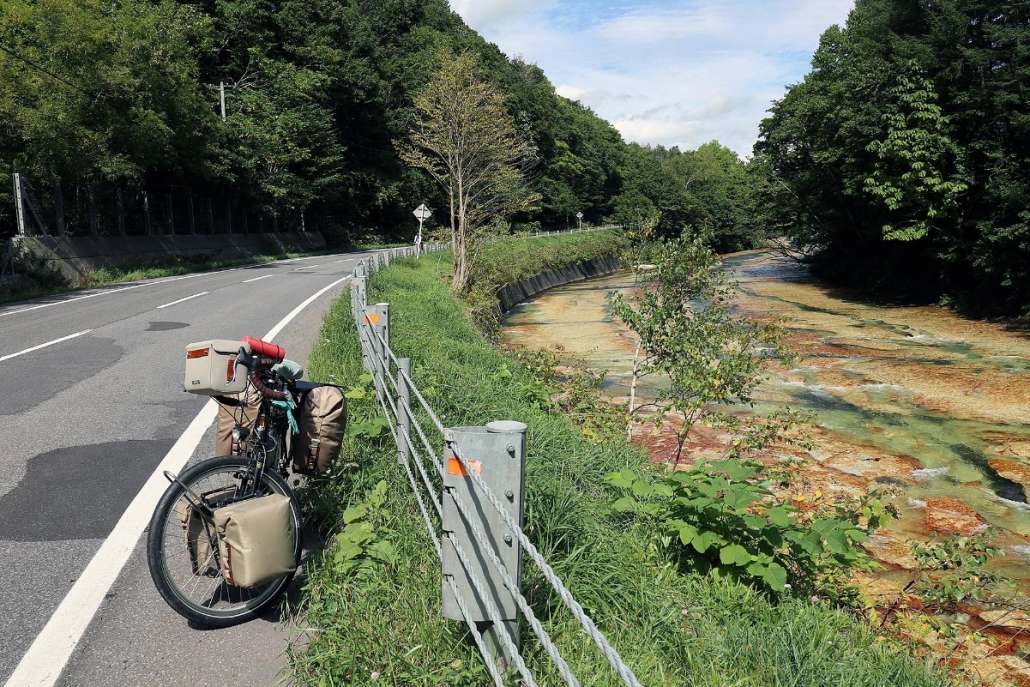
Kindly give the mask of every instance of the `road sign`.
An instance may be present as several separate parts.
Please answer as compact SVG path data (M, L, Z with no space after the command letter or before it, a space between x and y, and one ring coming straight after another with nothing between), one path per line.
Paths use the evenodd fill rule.
M577 219L579 219L581 220L584 216L582 212L577 212L576 215Z
M419 207L415 209L413 213L420 223L427 219L432 215L432 211L423 203Z

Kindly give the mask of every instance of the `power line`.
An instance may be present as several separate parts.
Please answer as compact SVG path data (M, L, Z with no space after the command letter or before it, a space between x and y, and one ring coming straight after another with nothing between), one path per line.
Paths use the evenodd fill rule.
M29 59L24 57L13 50L0 43L0 51L1 51L30 66L58 81L88 96L92 96L93 94L57 75L35 62Z

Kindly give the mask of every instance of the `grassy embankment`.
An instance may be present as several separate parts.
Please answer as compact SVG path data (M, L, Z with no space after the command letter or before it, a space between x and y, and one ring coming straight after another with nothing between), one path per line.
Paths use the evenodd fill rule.
M651 470L641 452L625 442L591 443L567 417L540 408L538 384L516 359L498 350L474 323L467 306L448 291L449 255L437 253L418 260L402 260L371 278L370 300L390 302L393 347L414 360L414 377L447 425L479 424L496 419L517 419L529 424L526 531L645 685L935 686L948 684L888 641L879 641L849 615L798 598L774 602L739 584L679 573L636 533L614 525L607 508L614 495L603 479L605 473L627 467ZM340 462L350 464L344 477L322 483L314 495L333 523L343 523L344 509L357 503L381 480L388 485L385 502L361 519L375 529L348 527L309 568L302 625L313 628L306 648L291 655L295 679L304 684L484 685L490 682L462 625L440 618L441 572L403 471L396 464L395 450L387 437L373 438L349 434ZM480 256L480 296L502 282L530 274L543 263L556 265L609 252L619 241L606 233L495 243ZM523 584L525 593L584 685L621 685L532 565L527 563ZM331 309L311 362L313 377L351 384L362 374L358 346L346 296ZM561 683L535 639L523 642L528 663L543 686ZM352 427L378 415L373 399L352 400ZM386 556L371 553L371 545L385 543Z

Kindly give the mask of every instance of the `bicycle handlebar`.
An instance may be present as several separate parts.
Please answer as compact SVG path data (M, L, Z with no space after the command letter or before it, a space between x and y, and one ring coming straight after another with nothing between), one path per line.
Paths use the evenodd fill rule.
M244 344L238 352L236 362L246 367L250 371L249 378L250 382L262 396L275 400L286 400L290 395L288 391L280 391L269 388L262 378L261 374L263 369L268 367L277 362L281 362L282 357L277 358L274 356L282 356L286 353L281 347L249 337L244 337ZM274 355L265 355L265 351L270 351ZM268 347L273 347L271 351Z
M275 363L282 362L286 353L285 349L275 344L258 339L246 335L243 339L244 346L249 347L250 351L255 355L271 359Z

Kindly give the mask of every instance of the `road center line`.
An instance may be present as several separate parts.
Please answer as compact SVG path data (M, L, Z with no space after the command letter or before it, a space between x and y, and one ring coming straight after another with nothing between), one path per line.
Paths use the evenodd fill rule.
M204 291L170 302L162 305L156 306L156 309L162 309L202 296L206 295L210 292Z
M49 341L11 354L0 356L0 362L1 362L59 343L85 335L93 331L92 329L87 329L72 334Z
M249 279L244 280L240 283L249 283L268 278L273 276L275 275L267 274L269 275L265 275Z
M8 679L5 687L53 687L89 624L132 553L168 483L163 475L164 471L178 472L187 463L217 414L217 404L209 399L168 452L126 509L115 526L72 586ZM349 275L330 283L299 304L261 338L271 340L309 305L332 288L348 280ZM155 603L161 603L155 595Z
M301 267L294 270L292 271L297 271L313 269L317 268L322 266L322 264L316 264L318 265L313 265Z

